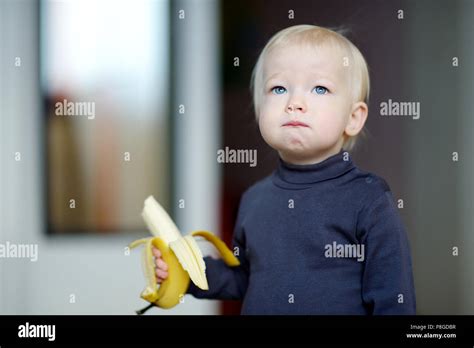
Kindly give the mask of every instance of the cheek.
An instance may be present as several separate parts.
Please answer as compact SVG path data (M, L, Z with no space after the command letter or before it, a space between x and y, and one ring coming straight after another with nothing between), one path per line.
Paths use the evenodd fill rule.
M259 119L259 126L260 132L262 136L267 142L274 132L274 131L271 130L274 128L273 122L274 124L274 122L268 113L263 112L263 108Z
M261 113L266 115L275 114L276 111L281 107L280 105L282 101L280 101L284 98L274 98L267 96L265 96L262 101L261 107L260 109Z
M261 110L260 116L258 122L260 133L265 142L269 145L274 148L277 144L281 142L280 124L281 120L279 118L275 113L270 110L263 107Z
M278 106L273 103L265 102L267 103L263 103L260 109L259 126L261 130L268 131L273 127L274 127L279 124L281 120L279 119Z
M349 112L344 102L334 99L314 106L316 111L319 128L325 131L330 132L338 132L342 131L345 127Z

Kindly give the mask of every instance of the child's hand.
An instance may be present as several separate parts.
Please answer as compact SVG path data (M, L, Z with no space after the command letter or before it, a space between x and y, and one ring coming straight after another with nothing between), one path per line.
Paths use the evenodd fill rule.
M160 250L154 247L152 247L152 251L154 256L155 256L155 264L156 266L155 271L157 279L157 283L162 283L168 276L168 266L162 259Z

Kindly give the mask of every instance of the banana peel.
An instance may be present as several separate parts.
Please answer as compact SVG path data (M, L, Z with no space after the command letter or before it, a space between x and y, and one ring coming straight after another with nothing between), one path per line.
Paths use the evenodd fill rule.
M145 308L136 312L142 314L154 306L166 309L172 308L178 304L186 293L191 281L202 290L208 290L208 284L205 272L206 266L200 249L195 240L196 237L202 237L215 246L221 255L224 262L231 267L239 266L240 262L221 239L209 231L194 231L190 235L182 236L175 224L166 212L151 195L145 202L145 206L142 215L153 236L136 240L129 245L130 250L143 244L142 259L142 265L146 281L145 289L141 292L140 297L151 304ZM168 266L168 276L161 284L157 283L154 258L152 251L152 247L159 249L163 260Z

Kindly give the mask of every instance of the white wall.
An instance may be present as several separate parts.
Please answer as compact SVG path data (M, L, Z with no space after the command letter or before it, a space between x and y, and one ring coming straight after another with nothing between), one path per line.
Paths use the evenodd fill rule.
M16 0L1 0L0 38L1 60L0 64L1 88L0 113L1 126L0 141L1 158L0 242L25 243L39 243L39 258L36 263L25 259L0 259L0 314L134 314L134 310L144 307L146 303L138 297L145 283L140 268L139 251L125 257L124 247L136 237L131 235L68 237L46 237L43 228L45 203L41 186L43 182L42 123L43 119L38 78L38 1ZM185 42L191 46L194 56L182 57L179 64L191 64L193 69L185 71L190 75L176 83L178 87L190 91L197 87L203 78L213 81L210 89L188 101L192 122L186 122L175 134L178 142L176 187L184 190L176 190L175 202L182 197L186 198L186 211L178 214L177 223L185 234L193 229L204 228L217 232L218 220L217 202L219 182L214 159L208 154L218 141L216 124L204 139L198 136L199 122L210 122L218 118L217 61L203 57L210 57L216 48L216 1L202 2L188 1L190 25L194 25ZM214 314L217 309L217 301L196 300L187 295L184 303L169 311L150 310L149 314ZM15 56L21 57L22 66L18 68L13 65ZM16 162L13 155L17 151L21 152L22 162ZM199 203L204 194L209 205ZM75 303L70 303L72 293L75 297ZM196 57L200 57L198 65L194 64ZM202 107L212 105L212 110Z
M474 245L473 230L474 222L472 213L473 181L473 144L472 135L473 125L472 100L474 73L472 63L474 56L472 41L474 9L472 2L463 1L420 0L406 3L406 19L399 25L405 32L409 56L404 60L411 73L406 82L406 93L412 100L421 102L421 118L416 121L406 120L409 142L403 145L410 167L410 194L404 207L410 211L410 230L414 235L412 247L418 313L426 315L453 315L474 313L472 294L474 287L474 272L472 250ZM452 57L459 57L459 67L452 67ZM452 161L452 152L459 152L459 162ZM453 247L459 247L459 256L453 256Z
M460 179L460 185L462 189L460 193L461 199L461 233L463 237L460 249L463 258L460 267L460 271L463 276L460 285L460 293L461 303L460 314L474 314L474 297L472 296L474 292L474 254L472 251L474 247L474 144L473 132L474 128L473 96L474 90L474 68L471 63L474 62L474 46L472 42L474 30L474 3L471 1L464 1L460 17L460 22L459 29L462 41L465 43L460 50L460 59L463 69L462 74L463 78L459 88L461 92L461 103L460 107L463 112L463 116L459 134L461 141L461 155L463 159L463 164Z

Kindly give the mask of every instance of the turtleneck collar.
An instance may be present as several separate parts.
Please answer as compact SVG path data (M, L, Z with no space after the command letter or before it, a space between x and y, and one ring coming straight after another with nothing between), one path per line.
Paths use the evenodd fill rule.
M353 169L355 167L348 152L341 150L340 152L327 158L319 163L306 165L299 165L288 163L279 158L278 168L274 173L272 178L274 183L278 186L283 188L298 189L302 189L310 187L312 184L338 177Z

